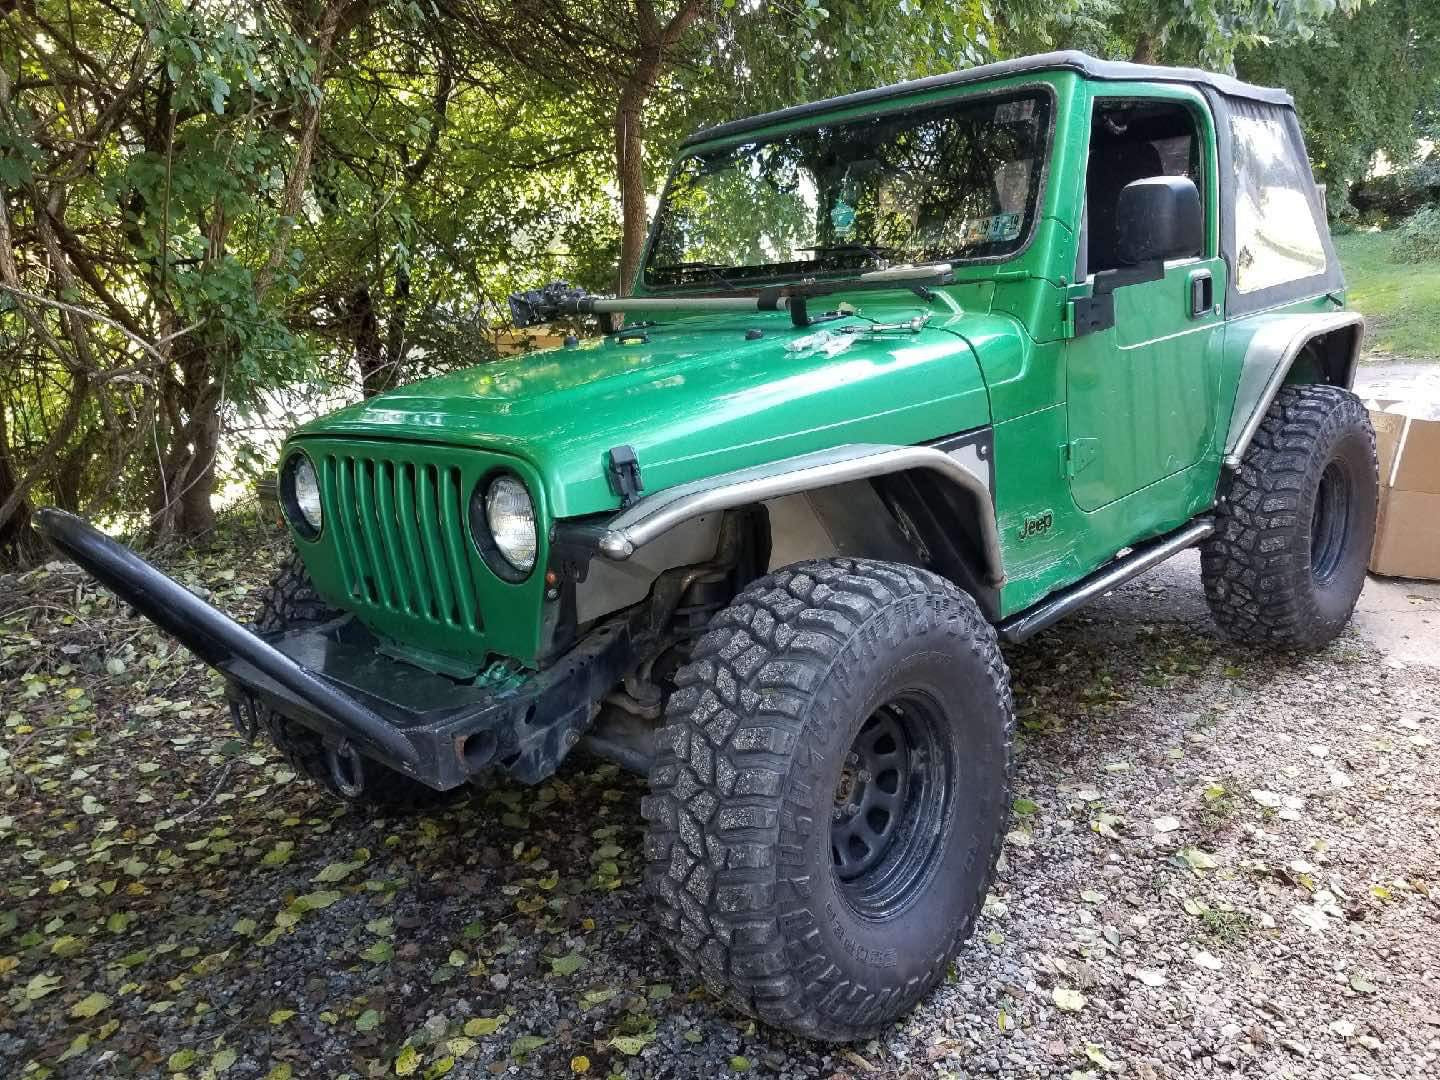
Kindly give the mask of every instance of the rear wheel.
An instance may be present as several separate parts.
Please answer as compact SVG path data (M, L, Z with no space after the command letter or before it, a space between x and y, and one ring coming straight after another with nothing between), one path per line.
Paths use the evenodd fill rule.
M316 732L261 705L258 710L258 722L297 773L305 775L341 800L354 806L394 809L415 809L440 803L454 793L438 791L358 753L350 743L329 748ZM299 555L292 555L280 568L265 593L254 626L262 634L319 625L343 614L327 605L315 591Z
M869 1037L909 1010L939 982L983 905L1007 821L1013 717L1007 671L992 630L969 597L934 574L901 565L836 558L796 565L754 582L717 616L676 680L645 805L647 878L669 938L711 990L750 1015L811 1037L840 1041Z
M1217 530L1202 546L1202 573L1207 599L1218 624L1233 638L1315 648L1335 638L1349 619L1363 584L1374 536L1378 491L1374 433L1366 411L1354 394L1335 386L1294 385L1281 388L1229 483L1217 512Z

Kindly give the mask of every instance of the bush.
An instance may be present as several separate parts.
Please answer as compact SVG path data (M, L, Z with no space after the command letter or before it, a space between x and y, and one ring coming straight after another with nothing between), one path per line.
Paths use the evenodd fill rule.
M1433 154L1426 159L1378 177L1373 177L1353 185L1349 193L1349 200L1357 208L1363 220L1379 217L1397 220L1412 215L1426 206L1440 203L1440 154Z
M1430 262L1440 262L1440 205L1433 205L1420 210L1409 217L1397 229L1397 238L1391 257L1397 262L1411 263Z

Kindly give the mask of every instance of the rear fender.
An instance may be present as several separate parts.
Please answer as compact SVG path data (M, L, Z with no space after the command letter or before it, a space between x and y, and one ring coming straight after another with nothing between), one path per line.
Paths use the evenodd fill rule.
M1280 387L1289 381L1318 382L1349 388L1352 384L1364 331L1364 318L1357 312L1341 311L1326 313L1264 315L1234 325L1250 333L1242 359L1234 406L1224 448L1224 464L1230 469L1238 468L1245 452Z

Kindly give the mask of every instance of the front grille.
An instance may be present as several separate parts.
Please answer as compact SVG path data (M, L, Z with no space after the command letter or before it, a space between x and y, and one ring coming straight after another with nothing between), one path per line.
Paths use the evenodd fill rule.
M334 529L333 544L346 590L353 602L446 627L474 632L482 629L467 528L467 498L460 469L452 465L397 461L382 457L330 451L319 456L326 526Z

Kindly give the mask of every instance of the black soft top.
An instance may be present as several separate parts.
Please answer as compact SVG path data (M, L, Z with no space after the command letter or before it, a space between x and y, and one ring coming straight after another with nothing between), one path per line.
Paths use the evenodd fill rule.
M1189 84L1206 87L1226 96L1293 108L1294 101L1286 90L1253 85L1226 75L1195 69L1102 60L1074 50L1052 52L999 62L803 104L702 129L685 139L684 147L846 107L885 101L946 87L959 86L1034 72L1073 71L1087 78L1108 81L1152 81Z

